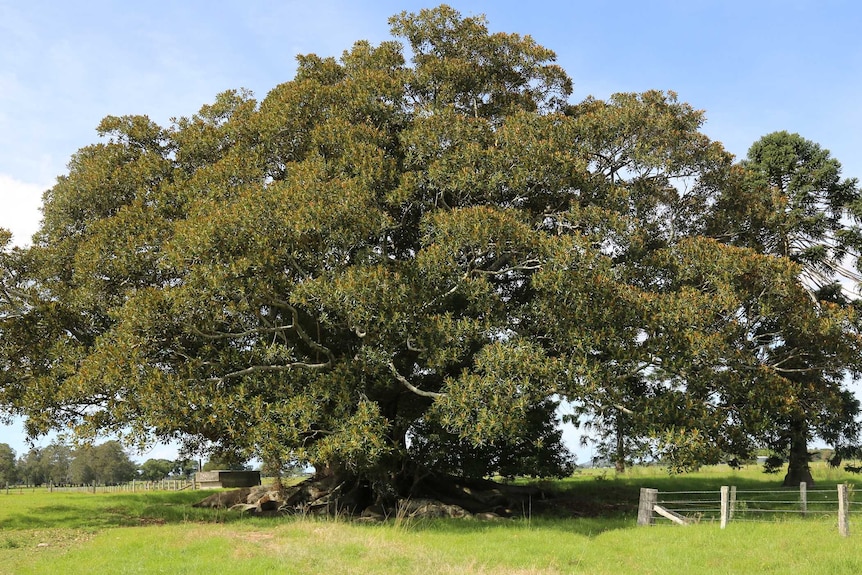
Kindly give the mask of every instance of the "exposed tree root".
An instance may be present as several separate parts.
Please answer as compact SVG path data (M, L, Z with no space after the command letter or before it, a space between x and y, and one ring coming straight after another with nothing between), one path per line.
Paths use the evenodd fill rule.
M484 479L460 478L438 473L426 472L422 474L401 475L388 482L376 482L346 474L321 473L296 485L276 490L265 486L215 494L194 505L200 507L230 508L247 512L313 515L334 515L360 517L366 520L379 520L398 517L475 517L481 519L509 518L543 513L556 507L555 502L561 504L559 510L566 514L571 504L554 492L535 486L503 484Z

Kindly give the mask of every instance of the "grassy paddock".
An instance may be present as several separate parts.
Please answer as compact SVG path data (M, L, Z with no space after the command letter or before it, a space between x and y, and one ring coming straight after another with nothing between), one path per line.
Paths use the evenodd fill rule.
M764 475L753 469L735 471L719 467L684 476L669 476L660 469L635 468L622 479L599 471L584 472L562 484L583 500L603 502L612 513L601 518L512 520L488 523L468 520L402 521L379 525L364 525L345 521L286 518L258 519L221 511L192 509L189 504L201 498L201 492L155 492L136 494L0 493L0 573L205 573L297 573L443 574L674 573L862 573L862 518L852 521L850 538L839 538L834 517L791 518L775 522L731 524L725 531L710 522L688 527L663 526L636 528L632 506L640 486L667 490L699 490L734 484L741 489L774 488L782 478ZM814 469L819 488L858 478L823 468Z

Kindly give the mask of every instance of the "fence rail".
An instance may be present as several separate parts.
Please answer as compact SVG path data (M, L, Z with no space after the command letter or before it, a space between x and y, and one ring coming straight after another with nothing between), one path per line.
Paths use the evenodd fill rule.
M836 489L808 490L806 483L801 483L797 498L787 497L795 492L788 490L739 490L734 486L723 486L719 491L688 491L660 492L655 489L641 488L637 525L650 525L656 523L656 515L682 525L704 521L719 521L723 529L730 521L762 521L791 514L806 516L831 516L837 514L839 533L844 536L849 535L849 519L851 515L862 514L862 502L851 501L852 486L845 484L838 485Z
M112 485L102 485L96 484L68 486L43 485L39 486L7 486L3 492L7 494L20 493L45 492L49 493L56 492L114 493L156 491L178 491L198 488L194 480L173 480L167 479L159 481L134 481L122 484Z

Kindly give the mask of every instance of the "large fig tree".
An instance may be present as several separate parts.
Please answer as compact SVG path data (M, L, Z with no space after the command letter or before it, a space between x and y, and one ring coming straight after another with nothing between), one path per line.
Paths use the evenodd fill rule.
M99 126L102 142L81 149L45 198L43 224L31 248L3 251L1 407L25 418L32 435L62 425L83 436L118 432L129 441L178 440L190 451L208 451L228 459L258 457L274 471L299 461L312 464L334 510L392 504L398 497L428 495L464 501L449 475L565 474L572 464L555 423L558 400L578 401L599 417L612 412L630 416L623 432L651 438L678 468L749 450L764 420L787 406L761 354L776 347L757 339L746 314L803 330L807 337L834 334L825 352L837 357L849 348L845 317L811 306L799 287L796 263L704 238L708 212L733 176L729 155L699 132L703 114L659 91L568 104L572 84L550 52L525 35L490 33L484 20L443 7L391 18L392 32L409 45L410 63L400 42L357 43L339 59L301 56L295 79L276 87L259 103L245 92L225 92L195 115L163 128L142 116L108 117Z
M66 425L85 437L115 431L131 441L180 440L190 452L205 450L261 459L274 471L297 460L312 464L341 493L340 505L360 506L417 489L418 465L477 475L520 472L537 459L547 462L541 473L567 473L572 467L554 422L559 365L536 340L523 333L530 279L552 249L541 224L547 203L566 196L565 188L533 193L533 174L510 170L522 157L537 161L529 142L552 126L572 88L568 76L552 63L555 55L526 36L489 33L483 18L464 18L446 7L393 17L392 32L408 41L414 62L407 66L398 42L358 42L339 59L302 56L295 79L277 87L260 103L244 92L225 92L195 115L164 129L143 116L107 117L98 128L105 141L82 149L70 160L69 171L45 196L43 225L31 249L6 252L3 405L25 416L31 434ZM433 456L453 435L468 449L510 453L448 468Z

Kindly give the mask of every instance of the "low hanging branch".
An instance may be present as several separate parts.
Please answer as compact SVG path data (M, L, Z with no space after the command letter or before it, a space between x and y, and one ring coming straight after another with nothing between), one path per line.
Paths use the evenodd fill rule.
M391 360L387 365L397 380L409 390L415 394L424 397L433 398L433 399L445 397L444 393L425 391L420 389L408 381L404 376L399 373Z

